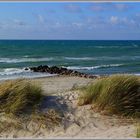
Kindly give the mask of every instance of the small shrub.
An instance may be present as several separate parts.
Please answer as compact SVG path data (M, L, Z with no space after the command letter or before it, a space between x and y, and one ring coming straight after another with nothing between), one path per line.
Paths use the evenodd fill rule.
M105 78L101 79L96 82L95 83L88 86L82 92L81 96L79 97L79 101L78 103L79 105L90 104L94 103L100 110L104 110L105 109L111 111L109 112L117 113L121 113L121 114L130 116L132 115L139 116L140 114L140 81L139 77L130 75L115 75Z
M42 95L41 96L42 91L40 87L31 83L31 82L24 79L20 79L18 80L14 80L3 82L5 83L0 84L0 112L4 112L9 114L10 113L16 115L22 114L23 112L25 113L33 111L36 105L37 106L41 99Z

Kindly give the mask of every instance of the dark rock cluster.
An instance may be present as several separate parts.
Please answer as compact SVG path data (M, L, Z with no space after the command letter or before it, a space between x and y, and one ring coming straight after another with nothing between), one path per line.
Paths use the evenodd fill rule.
M52 74L66 75L71 76L75 76L89 78L97 78L97 76L83 73L73 70L68 69L66 68L54 66L48 67L50 66L45 65L41 65L36 67L25 68L25 70L28 70L29 69L34 72L46 72Z

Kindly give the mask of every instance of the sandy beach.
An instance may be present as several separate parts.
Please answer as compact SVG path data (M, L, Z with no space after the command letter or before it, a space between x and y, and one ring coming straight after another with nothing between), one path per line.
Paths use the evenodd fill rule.
M95 81L93 80L95 79L89 79L77 77L61 76L55 76L57 77L40 78L30 80L36 83L41 85L43 89L43 93L45 96L42 103L41 107L41 111L45 112L49 109L54 109L60 113L62 114L62 123L58 126L52 129L48 130L41 128L43 127L38 127L36 124L32 123L25 124L20 127L21 128L13 127L14 120L4 117L3 114L0 114L0 119L1 123L0 130L0 138L56 138L61 138L59 137L66 138L135 138L135 134L136 130L135 124L132 119L121 118L117 116L113 115L106 115L102 113L96 112L93 108L92 110L91 105L79 106L77 106L77 100L79 92L77 88L88 84ZM3 124L7 124L4 122L9 122L12 124L10 125L6 125L2 127Z

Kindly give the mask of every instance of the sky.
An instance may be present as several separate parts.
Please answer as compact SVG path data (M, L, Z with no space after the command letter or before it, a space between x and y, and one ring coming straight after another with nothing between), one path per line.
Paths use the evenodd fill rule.
M73 40L73 39L80 40L84 40L82 39L89 40L140 40L140 2L0 2L0 39L47 39L45 40L52 39L56 40L60 39Z

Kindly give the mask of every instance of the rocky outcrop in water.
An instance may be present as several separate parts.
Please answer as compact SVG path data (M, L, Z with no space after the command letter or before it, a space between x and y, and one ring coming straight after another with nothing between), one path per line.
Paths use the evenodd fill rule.
M68 69L66 68L54 66L50 67L46 65L42 65L35 67L25 68L25 70L29 70L29 69L34 72L46 72L51 74L66 75L71 76L75 76L89 78L97 78L97 76L83 73L73 70Z

